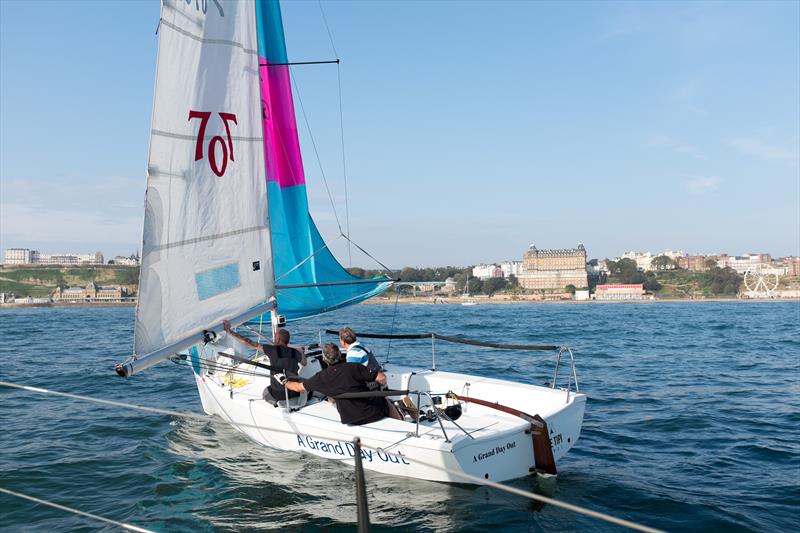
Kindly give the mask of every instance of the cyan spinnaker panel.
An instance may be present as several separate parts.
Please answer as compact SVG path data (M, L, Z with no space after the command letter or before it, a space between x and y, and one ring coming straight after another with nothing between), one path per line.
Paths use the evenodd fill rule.
M272 241L273 264L277 290L278 311L291 320L310 316L360 302L384 291L390 285L385 278L374 279L370 284L347 273L326 246L308 211L307 193L292 96L290 76L279 4L277 0L256 0L256 9L261 81L261 93L265 160ZM321 283L342 283L335 285L280 289L288 285L312 285Z

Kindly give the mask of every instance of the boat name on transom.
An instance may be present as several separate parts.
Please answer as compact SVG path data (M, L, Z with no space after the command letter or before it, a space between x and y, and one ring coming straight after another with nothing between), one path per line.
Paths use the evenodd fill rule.
M506 445L502 446L499 445L485 452L478 453L478 454L473 456L473 462L477 462L482 461L488 458L505 453L508 450L515 448L517 444L516 441L506 442Z

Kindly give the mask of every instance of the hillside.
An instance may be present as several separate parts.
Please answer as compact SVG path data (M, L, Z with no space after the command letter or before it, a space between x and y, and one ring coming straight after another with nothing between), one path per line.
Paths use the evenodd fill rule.
M4 266L0 268L0 292L12 293L18 296L31 296L38 297L50 295L57 286L84 286L93 281L98 285L120 285L126 288L130 294L136 293L139 271L138 267L114 265L72 266L63 267L55 266Z

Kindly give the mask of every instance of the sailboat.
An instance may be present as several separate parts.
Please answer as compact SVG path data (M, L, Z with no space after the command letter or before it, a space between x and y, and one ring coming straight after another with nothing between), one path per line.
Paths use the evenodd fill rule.
M470 299L469 288L469 275L467 275L464 286L464 290L461 297L463 301L461 303L462 306L473 306L477 305L477 301Z
M261 399L272 370L224 332L224 320L236 328L258 323L273 331L284 323L352 305L385 291L393 282L387 277L364 279L352 277L333 256L310 217L279 2L275 0L194 2L162 0L147 178L139 294L135 322L134 354L115 368L119 375L129 378L165 360L182 361L191 367L204 411L224 420L258 444L280 450L300 452L352 464L354 457L353 439L361 438L364 468L393 475L448 482L465 482L460 473L500 482L538 472L555 475L557 463L579 438L586 398L579 390L571 350L556 346L511 348L556 350L558 357L552 385L537 386L435 369L385 364L390 400L407 399L416 411L401 419L387 418L361 426L343 425L332 403L306 394L271 405ZM297 379L307 378L322 370L319 360L309 356ZM566 386L557 387L558 365L564 355L570 363ZM425 334L454 342L481 343Z

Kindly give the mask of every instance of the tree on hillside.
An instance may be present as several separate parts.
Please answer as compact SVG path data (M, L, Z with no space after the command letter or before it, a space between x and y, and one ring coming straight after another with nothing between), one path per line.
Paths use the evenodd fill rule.
M465 282L468 288L467 291L469 294L474 295L482 292L483 282L479 279L468 274L469 277L462 280L460 284L460 288L457 282L457 290L463 294Z
M502 290L506 287L507 281L503 278L489 278L482 283L482 291L486 294L490 296L497 292Z
M609 281L624 284L635 284L644 283L645 279L644 275L638 269L635 261L628 258L624 258L617 261L608 261L607 263L610 273Z
M660 255L653 259L651 263L651 268L656 271L671 270L675 269L677 266L676 262L671 258L664 255Z
M704 262L704 266L708 269L712 269L719 266L718 265L717 260L712 258L706 258Z
M520 287L519 286L519 281L517 277L513 274L510 274L507 279L508 283L508 288L512 288L512 289Z
M661 290L662 286L658 281L655 274L652 272L647 272L643 274L643 282L642 280L643 287L646 291L655 292Z
M712 294L722 294L733 295L737 294L743 281L742 277L734 270L731 267L721 268L715 266L709 270L706 276L706 283L709 290Z
M565 288L565 291L574 296L576 291L576 286L572 284L568 284Z

